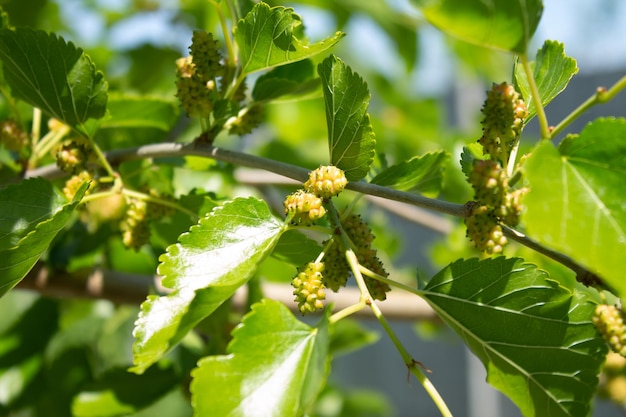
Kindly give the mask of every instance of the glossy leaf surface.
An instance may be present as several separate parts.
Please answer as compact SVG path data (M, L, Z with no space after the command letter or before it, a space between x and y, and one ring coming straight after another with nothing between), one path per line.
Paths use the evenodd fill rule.
M22 28L12 30L4 28L0 30L0 58L3 64L4 76L14 96L42 110L50 115L72 126L80 125L90 118L102 118L106 110L108 85L102 73L96 70L94 63L80 48L56 35L37 30Z
M328 322L326 315L317 327L311 327L297 320L287 308L279 302L266 299L254 305L251 312L244 319L241 326L234 331L233 338L228 348L228 355L207 357L201 360L197 369L192 372L193 381L191 385L192 401L196 415L206 415L258 417L299 417L311 404L323 386L329 367L328 349L329 345Z
M368 172L374 158L376 141L367 111L369 104L370 94L366 82L340 59L334 56L330 56L319 65L318 70L322 83L324 95L329 142L330 162L345 171L345 175L349 181L356 181L362 179Z
M621 296L626 296L626 282L623 276L623 255L626 251L626 211L624 207L624 180L626 173L626 119L599 119L586 126L578 136L569 136L556 148L549 142L542 143L536 148L523 168L531 189L524 202L527 208L523 220L527 227L529 236L548 246L572 257L598 275Z
M20 282L48 247L58 232L62 230L71 218L73 212L88 186L86 182L80 189L72 202L68 202L64 196L48 181L38 178L34 178L12 185L0 190L0 201L2 201L2 216L0 216L0 297Z
M172 290L170 294L163 296L150 296L143 304L134 329L135 343L133 347L135 365L132 370L140 374L178 343L197 323L208 316L250 279L261 261L271 252L283 230L283 223L274 218L265 202L252 197L236 199L215 209L179 238L179 243L170 246L161 258L158 273L163 276L163 286Z
M436 196L441 190L445 165L448 157L447 153L443 151L439 151L426 154L392 166L381 172L373 178L370 182L376 184L393 188L403 191L410 191L419 192L425 195L432 196Z
M595 305L587 300L583 294L570 292L549 279L546 273L520 259L507 259L500 257L481 261L474 259L456 261L435 275L424 289L424 297L443 320L459 334L475 355L479 357L486 369L488 382L508 396L520 409L524 416L576 417L589 416L597 382L597 376L606 355L606 346L591 321Z
M235 39L239 48L241 65L245 74L306 59L326 51L335 44L345 35L338 31L333 36L314 44L309 44L304 36L301 18L290 8L286 8L281 6L271 7L265 3L260 2L242 19L238 23L235 29Z
M534 78L539 92L541 102L544 107L565 89L571 79L578 71L576 60L566 55L564 51L564 45L559 42L547 40L542 47L537 53L535 61L529 63L533 71ZM537 112L529 86L527 76L519 62L515 66L514 73L516 88L522 95L527 106L528 110L528 115L527 120L531 119Z
M413 0L418 6L428 21L446 33L465 41L483 46L496 48L518 53L522 53L526 51L527 46L537 27L543 10L542 0Z

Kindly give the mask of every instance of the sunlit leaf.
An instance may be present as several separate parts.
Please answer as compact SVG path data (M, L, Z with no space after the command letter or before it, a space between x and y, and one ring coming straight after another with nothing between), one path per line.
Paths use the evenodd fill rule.
M335 44L345 35L338 31L331 37L313 44L309 44L304 36L301 18L290 8L286 8L281 6L271 7L265 3L259 1L245 17L239 21L234 31L237 44L239 48L241 65L245 74L306 59L326 51Z
M436 196L442 188L443 174L448 157L447 153L443 151L438 151L415 157L407 161L392 166L381 172L373 178L370 182L376 184L393 188L403 191L412 191L421 193L428 196Z
M366 176L373 161L375 153L375 138L367 111L369 104L370 94L366 82L340 59L334 56L330 56L320 63L318 70L323 85L328 131L330 158L330 163L345 171L346 176L349 181L357 181Z
M13 95L42 110L52 116L72 126L80 125L90 118L101 118L106 112L108 85L101 72L97 71L93 62L80 48L56 35L27 28L18 28L14 30L5 28L0 30L0 60L2 60L4 75Z
M523 167L525 176L529 180L530 192L523 201L527 208L522 219L527 227L528 235L542 243L571 257L598 275L621 296L626 296L626 282L622 273L624 256L626 249L626 211L624 207L624 180L626 173L626 119L599 119L586 126L578 136L568 136L557 149L549 142L540 143Z
M263 201L252 197L236 199L215 209L179 238L179 243L170 246L165 254L160 257L159 274L163 276L163 286L172 290L170 294L163 296L150 296L142 305L142 310L135 324L134 335L136 339L133 349L135 366L131 369L137 373L141 373L176 345L198 322L207 317L249 280L264 257L270 253L284 229L283 223L277 220Z
M508 396L520 409L524 416L581 417L589 415L598 380L597 376L606 355L606 345L591 321L595 306L581 293L572 293L550 280L546 273L520 259L507 259L499 257L481 261L474 259L456 261L435 275L424 289L424 296L440 317L460 335L471 350L483 363L487 371L487 381Z
M542 0L413 0L429 22L444 32L467 42L519 53L525 52L529 42L537 27L543 11Z
M564 51L564 45L558 42L547 40L542 47L537 53L536 60L529 63L533 70L533 74L542 104L544 107L565 89L571 79L578 71L576 60L566 55ZM523 69L522 65L518 62L515 67L514 73L516 88L519 90L527 105L529 114L527 120L533 117L537 111L535 107L526 74Z
M49 182L40 178L35 178L23 181L0 190L0 200L2 204L2 214L0 218L0 297L20 282L48 247L58 232L64 228L70 219L74 210L88 186L87 182L79 189L73 201L68 203L67 199Z
M323 386L329 369L329 346L328 321L325 315L317 327L311 327L297 320L285 306L277 301L264 300L252 307L252 312L245 317L241 326L234 331L233 339L228 348L228 355L206 357L199 362L198 368L192 372L193 381L191 385L192 403L197 415L264 417L300 417L314 400Z

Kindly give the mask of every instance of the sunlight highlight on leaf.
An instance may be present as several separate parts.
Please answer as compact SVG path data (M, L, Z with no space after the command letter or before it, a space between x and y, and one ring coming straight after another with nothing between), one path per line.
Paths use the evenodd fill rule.
M252 197L236 199L215 209L188 232L180 236L178 243L169 247L166 254L161 256L158 272L163 278L162 285L173 290L170 294L163 296L150 296L142 305L142 310L135 324L134 335L136 339L133 348L135 366L131 370L140 374L170 350L200 321L208 316L250 279L263 259L271 252L284 228L283 223L273 216L265 202Z
M234 36L240 51L240 59L244 74L248 74L257 71L302 60L319 54L327 50L337 43L345 35L341 32L337 32L333 36L313 44L308 44L304 36L301 18L290 8L286 8L281 6L271 7L265 3L260 2L242 19L238 23L234 31Z
M587 125L579 135L566 137L557 150L550 142L540 143L523 167L524 173L530 184L530 192L523 202L528 207L523 217L529 235L540 242L573 258L600 276L621 297L626 296L626 282L622 273L624 254L626 250L626 211L624 207L624 180L626 172L626 119L598 119Z
M524 53L537 27L543 11L542 0L413 0L429 22L446 33L467 42L517 53Z
M311 327L297 320L281 302L266 299L252 306L252 311L244 319L241 326L233 332L233 339L228 348L228 355L204 357L192 374L193 380L191 386L192 402L197 415L224 415L255 417L272 417L299 416L308 408L323 386L329 369L329 346L328 319L325 314L318 326Z

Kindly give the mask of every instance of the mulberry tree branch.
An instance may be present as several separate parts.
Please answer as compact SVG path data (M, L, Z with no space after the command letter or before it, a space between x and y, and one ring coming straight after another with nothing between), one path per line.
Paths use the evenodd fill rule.
M240 152L224 149L207 144L195 143L186 144L172 143L162 143L109 151L105 155L109 162L113 165L129 160L181 156L197 156L206 157L240 166L265 170L294 180L301 183L305 182L308 177L309 169L274 160ZM369 195L378 197L432 210L464 219L467 215L468 204L458 204L430 198L417 194L399 191L391 188L364 182L348 182L346 189ZM567 256L544 246L512 228L504 227L505 234L510 238L566 266L575 272L579 281L587 285L602 286L601 280L594 273ZM26 178L39 176L49 178L58 178L64 175L55 165L50 165L27 171Z

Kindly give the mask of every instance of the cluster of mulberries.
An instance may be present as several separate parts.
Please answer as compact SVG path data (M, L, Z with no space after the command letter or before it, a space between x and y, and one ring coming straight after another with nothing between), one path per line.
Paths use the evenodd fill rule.
M477 204L471 207L471 212L465 218L465 224L467 229L466 233L468 238L473 241L476 247L487 254L497 254L503 252L503 247L507 244L507 240L503 233L502 227L500 226L498 218L494 215L494 210L485 205Z
M90 186L85 194L89 194L90 191L95 189L97 180L94 177L92 173L86 170L83 170L72 176L66 181L64 187L62 191L66 198L71 201L74 197L81 186L86 182L90 182Z
M0 142L6 149L17 152L22 151L28 144L28 135L20 127L14 119L8 119L0 122Z
M263 120L264 114L264 107L258 103L253 103L252 105L242 108L236 116L229 119L225 126L228 130L230 134L234 134L242 136L251 132L256 127L260 125Z
M91 153L91 148L89 143L85 141L75 140L71 140L60 145L55 152L56 164L61 170L68 173L75 174L86 169Z
M322 198L330 198L339 194L344 189L348 182L343 171L337 167L332 165L322 166L310 172L308 180L304 184L304 189Z
M483 123L483 134L479 141L483 148L485 153L504 164L508 161L511 151L515 147L519 140L523 126L524 120L528 115L527 106L511 84L504 82L500 84L493 84L491 89L487 93L487 98L481 111L484 116Z
M604 304L599 304L596 307L592 320L598 331L606 341L613 351L623 356L626 356L626 326L624 322L625 313L616 307L616 306Z
M214 104L217 99L216 78L224 74L224 67L221 62L221 55L216 41L210 33L195 31L192 37L192 44L190 48L191 56L177 60L177 96L188 116L195 117L208 118L213 110Z
M127 247L138 251L140 247L148 242L151 234L150 229L150 217L148 213L148 203L142 200L132 198L127 201L127 206L128 206L121 224L121 228L123 233L122 238L124 245Z
M308 226L312 225L324 216L326 211L323 205L324 200L338 194L344 189L347 182L344 172L339 168L332 166L323 166L310 172L308 180L304 183L304 190L300 189L286 197L284 201L285 213L291 220L292 224Z
M351 215L342 221L342 226L351 241L355 247L355 253L360 265L379 275L386 277L388 274L385 270L382 263L378 257L376 250L371 247L374 236L366 222L358 215ZM335 238L330 245L324 256L326 267L324 275L324 283L326 287L336 292L341 287L345 286L350 273L350 268L347 262L340 245ZM382 301L386 299L386 293L391 290L388 285L370 277L365 277L365 282L372 298Z
M177 60L177 91L176 95L188 116L210 119L213 114L213 121L218 120L217 127L226 129L230 134L243 135L249 133L262 122L264 114L262 103L254 102L248 105L243 105L246 95L246 80L234 82L237 73L234 67L226 65L219 50L218 43L211 33L200 31L194 31L189 56Z
M322 199L314 194L306 192L303 190L299 190L286 197L284 204L286 214L291 217L291 224L308 226L313 224L327 213L323 205Z
M513 190L509 187L508 174L505 168L508 164L512 149L517 145L522 130L524 119L528 114L525 104L512 85L502 83L493 85L491 90L487 92L487 98L482 109L484 116L483 123L483 135L479 140L485 155L489 155L489 159L477 159L472 162L472 167L467 177L474 190L474 199L477 204L473 206L466 217L467 235L477 248L489 254L500 253L507 241L502 232L501 223L513 226L517 226L523 208L521 199L528 190L524 188Z
M298 304L298 308L304 314L311 313L323 308L323 301L325 298L325 287L323 281L323 274L325 267L324 262L310 262L303 267L298 269L298 273L292 280L292 285L294 289L295 300Z

